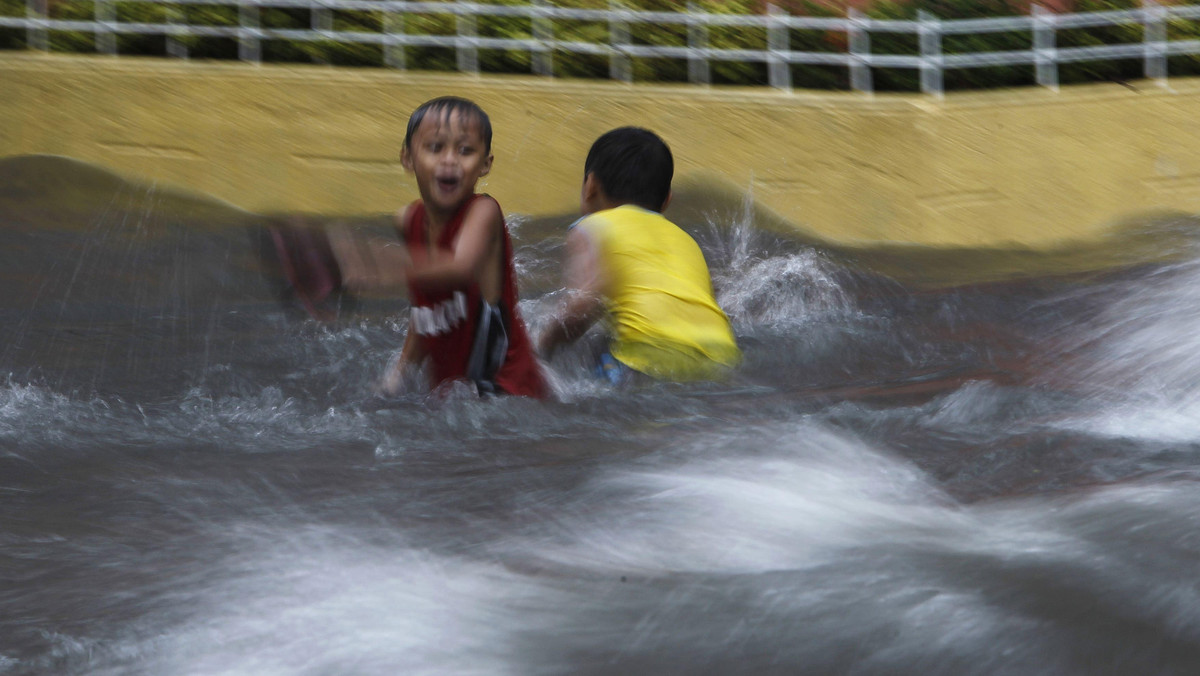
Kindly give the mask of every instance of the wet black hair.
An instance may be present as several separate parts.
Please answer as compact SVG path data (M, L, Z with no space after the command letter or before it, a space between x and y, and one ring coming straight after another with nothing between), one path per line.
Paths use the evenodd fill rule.
M673 174L673 157L667 144L653 132L639 127L621 127L605 133L594 142L586 158L584 172L595 176L606 197L615 202L634 204L653 211L661 211L668 198Z
M418 107L412 114L409 119L404 141L404 148L410 148L413 136L427 115L439 115L444 122L457 114L464 120L473 120L478 122L485 147L485 154L490 154L492 139L492 129L489 117L476 103L463 98L451 96L446 96L430 100Z

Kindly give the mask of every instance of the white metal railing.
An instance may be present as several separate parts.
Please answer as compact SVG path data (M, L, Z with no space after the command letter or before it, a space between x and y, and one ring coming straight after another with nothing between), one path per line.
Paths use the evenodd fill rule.
M115 0L94 0L93 20L61 20L47 17L45 0L27 0L25 17L0 16L0 28L24 29L28 48L47 50L49 31L92 32L98 53L116 54L116 35L163 35L169 56L187 58L188 50L181 38L217 37L237 40L240 60L260 62L262 40L375 44L382 48L384 66L405 68L405 47L454 48L459 71L479 72L479 49L529 52L532 73L552 75L554 52L594 55L609 59L611 79L632 80L631 58L659 57L687 61L689 82L709 83L712 61L765 63L770 86L791 89L793 64L846 67L853 90L873 91L872 68L912 69L919 72L922 92L941 95L945 70L1003 66L1033 66L1037 84L1057 88L1059 64L1084 61L1141 60L1145 76L1166 84L1168 56L1200 55L1200 40L1168 40L1167 22L1200 19L1200 5L1164 6L1148 0L1138 9L1055 15L1036 6L1028 16L944 21L923 11L916 20L874 20L852 9L845 18L792 16L771 5L765 14L750 15L706 13L689 2L684 12L632 11L611 1L608 9L556 8L547 0L530 0L524 5L497 5L474 2L408 2L401 0L148 0L144 3L162 6L167 19L162 24L117 21ZM1061 48L1056 46L1056 31L1105 26L1139 26L1142 30L1142 42ZM1009 51L944 53L942 37L999 33L1029 33L1029 48ZM843 52L792 51L788 40L791 30L844 32L848 48ZM709 44L710 27L760 28L766 35L764 49L721 49ZM631 27L639 25L686 27L687 46L632 44ZM479 17L513 17L530 20L529 38L499 38L478 36ZM603 43L555 39L555 21L582 21L608 24L608 41ZM180 20L184 5L237 7L237 25L196 25ZM261 8L306 9L312 14L311 29L264 28L260 21ZM334 31L332 16L335 11L381 13L381 31ZM406 33L406 18L413 15L444 15L454 18L454 35ZM872 52L872 34L914 34L919 54Z

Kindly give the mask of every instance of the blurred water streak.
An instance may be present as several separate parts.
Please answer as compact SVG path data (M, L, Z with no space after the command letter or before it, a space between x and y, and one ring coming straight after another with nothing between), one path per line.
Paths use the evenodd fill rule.
M403 301L364 298L335 323L318 325L289 306L254 248L261 217L115 179L87 166L20 166L29 188L0 198L4 293L0 309L0 674L1059 674L1185 674L1200 664L1199 538L1200 346L1195 218L1145 222L1086 252L995 253L987 270L988 252L840 250L759 228L753 211L734 204L681 211L711 260L719 298L733 320L747 360L732 383L616 392L585 378L586 349L568 352L551 364L556 401L374 396L371 385L404 334ZM536 331L556 301L562 220L513 217L526 318Z

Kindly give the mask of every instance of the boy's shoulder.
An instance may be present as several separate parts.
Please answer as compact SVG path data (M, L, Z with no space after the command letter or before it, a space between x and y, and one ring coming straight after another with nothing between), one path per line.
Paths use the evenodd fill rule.
M664 221L669 222L661 213L649 210L636 205L627 203L615 207L594 212L578 219L568 227L573 228L581 226L585 229L593 227L602 227L606 224L639 224L654 221Z
M497 222L504 228L505 221L502 209L497 200L488 193L474 193L464 204L460 209L460 216L465 219L469 215L476 215L490 221Z
M398 233L402 235L406 234L411 226L414 215L419 209L423 208L422 200L418 198L412 201L397 211L393 214L394 226Z
M469 213L477 209L488 211L492 210L502 219L503 213L498 201L488 193L473 193L456 208L459 217L464 217ZM395 225L401 232L405 232L418 212L423 214L425 206L422 199L417 198L398 211L394 215Z
M465 205L469 208L481 203L489 203L495 206L496 210L500 210L499 201L488 193L474 193L466 200Z

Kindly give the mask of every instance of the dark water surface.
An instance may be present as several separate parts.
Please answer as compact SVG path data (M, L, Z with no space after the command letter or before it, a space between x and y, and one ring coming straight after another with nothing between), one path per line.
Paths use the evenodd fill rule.
M0 674L948 674L1196 674L1200 666L1200 252L1196 218L1162 218L1127 227L1099 246L1050 253L840 249L780 234L751 209L682 196L678 219L696 234L712 264L719 300L733 320L747 359L733 383L614 392L583 377L581 349L551 363L556 401L480 400L467 393L380 399L371 388L404 334L404 301L362 298L335 323L317 324L286 303L255 249L263 218L53 158L14 158L0 164ZM513 219L526 317L536 332L557 300L562 219Z

